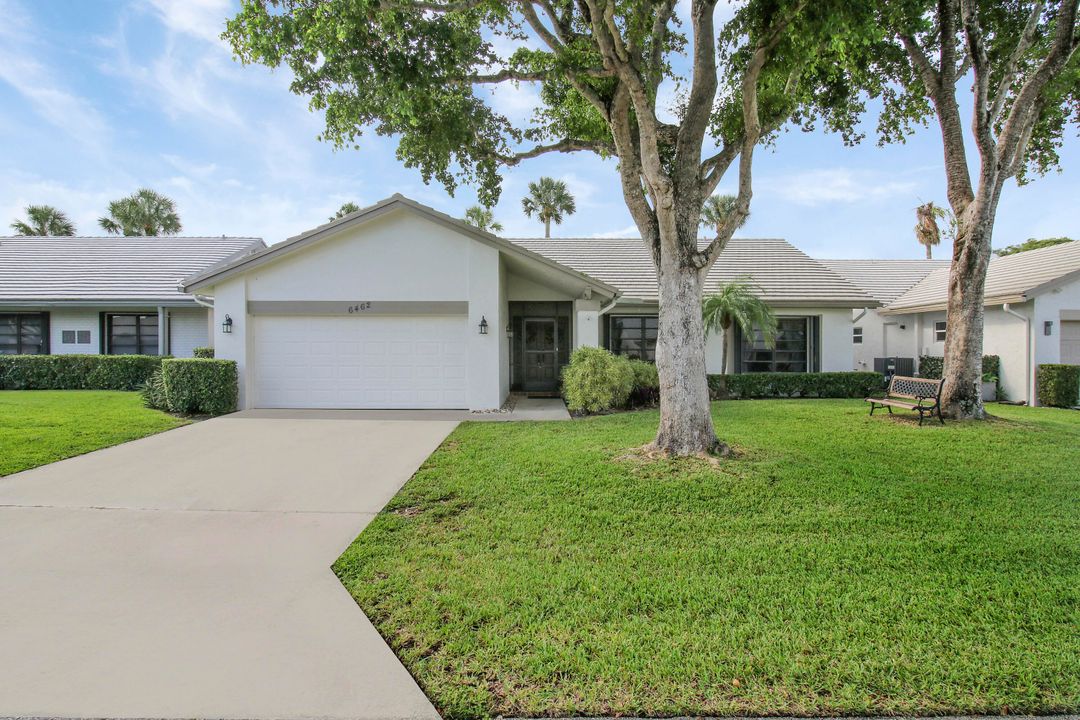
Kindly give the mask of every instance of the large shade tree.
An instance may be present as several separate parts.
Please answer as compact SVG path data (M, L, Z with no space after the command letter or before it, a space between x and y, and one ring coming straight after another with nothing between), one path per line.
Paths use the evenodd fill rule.
M18 236L74 236L76 232L74 224L63 211L49 205L30 205L25 208L26 218L22 220L17 219L10 226Z
M978 418L984 415L980 391L985 279L998 203L1006 181L1014 178L1021 183L1058 165L1058 152L1067 125L1080 122L1080 31L1077 27L1078 0L1014 0L888 0L877 4L884 39L870 50L868 66L883 77L884 108L878 127L884 141L897 141L932 117L943 140L946 194L956 221L949 284L942 398L943 413L954 418ZM961 108L966 104L972 109L966 121Z
M99 219L100 226L110 235L137 236L175 235L181 231L182 225L173 200L151 189L143 188L127 197L111 202L108 207L108 215Z
M476 185L482 203L493 206L499 194L501 168L551 152L589 152L616 159L622 196L658 271L660 311L656 359L660 380L660 424L653 446L664 453L687 454L722 451L711 420L705 373L702 280L751 205L753 151L793 117L806 127L822 117L830 128L849 130L857 113L844 55L868 41L872 5L835 0L750 0L738 7L732 20L717 25L716 0L690 0L683 18L676 17L677 0L242 0L240 12L228 22L225 34L241 61L288 66L293 74L292 91L310 98L311 108L325 113L324 139L351 148L365 129L397 137L399 159L452 191L460 181ZM738 202L717 236L699 248L698 227L702 205L730 170L736 177ZM540 102L528 122L516 123L488 102L490 85L535 84Z

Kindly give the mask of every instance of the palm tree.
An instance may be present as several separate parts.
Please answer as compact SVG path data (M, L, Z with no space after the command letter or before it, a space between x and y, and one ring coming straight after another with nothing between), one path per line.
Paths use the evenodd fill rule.
M360 206L350 201L343 203L334 216L330 217L329 220L332 221L339 219L347 215L360 210Z
M715 228L718 236L721 227L734 210L737 199L736 195L724 194L717 194L708 198L703 205L701 216L701 225L708 228ZM737 227L742 227L749 218L748 214Z
M712 331L721 333L724 341L721 374L727 374L728 337L727 333L733 324L737 324L745 336L753 337L756 330L760 331L767 346L774 348L777 334L777 321L769 306L755 294L749 278L739 278L720 287L718 291L703 300L703 316L707 337Z
M925 247L926 259L932 259L932 248L940 243L943 237L951 242L955 240L958 225L955 217L951 210L935 205L932 201L916 207L917 224L914 229L917 241ZM941 229L939 225L940 220L945 222L945 228Z
M504 229L500 222L495 220L492 210L479 205L473 205L466 210L464 214L463 220L483 231L494 233L500 232Z
M141 188L130 196L109 203L108 216L99 219L100 225L108 234L130 236L146 236L175 235L183 229L173 200L148 188Z
M522 199L523 210L529 218L535 214L545 227L545 237L549 239L551 223L561 224L564 214L568 215L573 214L576 210L575 200L567 188L565 182L548 177L541 177L538 182L529 182L529 194Z
M75 227L64 212L54 207L46 205L30 205L25 208L27 221L15 220L11 225L17 236L74 236L76 232Z

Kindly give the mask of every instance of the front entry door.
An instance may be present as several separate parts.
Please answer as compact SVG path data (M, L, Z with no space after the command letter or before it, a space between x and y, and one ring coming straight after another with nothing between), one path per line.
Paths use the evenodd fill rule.
M524 346L523 350L524 378L523 389L528 392L554 392L558 387L558 339L556 320L552 318L524 318Z

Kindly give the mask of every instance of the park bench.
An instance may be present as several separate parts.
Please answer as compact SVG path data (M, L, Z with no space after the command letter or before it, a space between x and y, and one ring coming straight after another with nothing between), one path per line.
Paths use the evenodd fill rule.
M940 396L943 380L900 376L894 375L890 380L885 398L865 398L866 402L871 403L870 413L871 417L876 409L885 407L892 415L892 408L896 407L916 411L919 415L919 424L922 425L924 417L936 415L941 423L945 424L940 412Z

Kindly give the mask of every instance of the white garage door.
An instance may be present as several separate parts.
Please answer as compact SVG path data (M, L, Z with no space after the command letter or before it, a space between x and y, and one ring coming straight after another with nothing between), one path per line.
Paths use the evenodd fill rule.
M255 317L252 363L257 408L409 408L442 409L466 408L466 316L303 317Z
M1061 362L1065 364L1075 364L1080 365L1080 321L1063 321L1061 324Z

